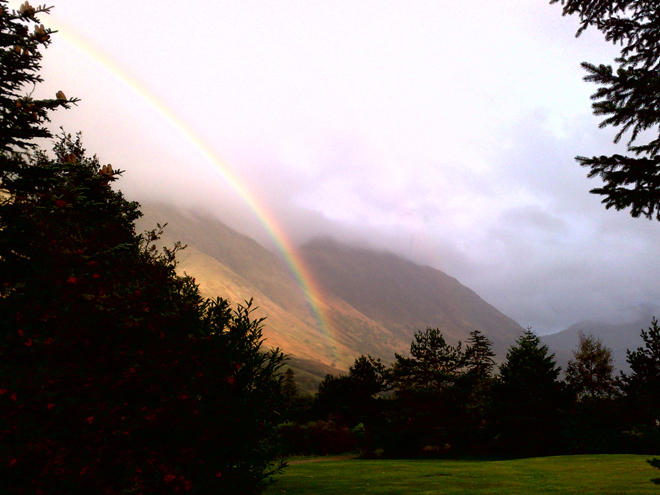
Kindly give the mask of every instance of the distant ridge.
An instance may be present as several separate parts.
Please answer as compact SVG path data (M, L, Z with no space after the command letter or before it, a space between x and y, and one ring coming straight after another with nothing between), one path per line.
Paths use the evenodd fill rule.
M329 333L322 329L287 266L279 256L266 249L249 237L235 231L210 214L178 209L169 205L147 205L142 208L144 215L137 228L150 229L157 223L168 224L162 241L169 245L178 240L189 246L180 253L178 270L195 277L206 297L225 297L235 305L252 297L259 308L255 315L267 317L264 331L268 345L281 347L304 364L308 374L312 362L319 362L319 373L324 374L328 369L347 370L357 356L364 353L380 357L387 362L393 361L394 353L407 353L415 331L429 327L439 327L450 342L465 340L472 330L478 329L492 339L501 358L523 329L515 322L484 301L474 292L443 272L427 266L421 266L393 254L357 248L326 239L317 239L300 248L300 255L313 275L323 295L321 306L329 324Z
M626 358L626 350L633 350L644 345L641 336L641 330L649 328L653 316L660 317L660 306L650 306L641 309L634 321L622 324L614 324L605 322L589 321L579 322L560 332L540 337L555 354L556 362L565 370L567 362L573 357L572 351L576 349L579 342L579 332L582 331L586 335L592 335L600 339L604 344L612 349L615 367L619 370L626 372L630 371Z

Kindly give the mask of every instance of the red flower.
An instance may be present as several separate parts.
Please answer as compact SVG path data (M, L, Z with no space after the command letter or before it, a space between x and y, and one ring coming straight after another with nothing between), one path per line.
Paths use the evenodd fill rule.
M21 329L18 330L18 335L22 337L24 334L23 330Z
M3 394L7 393L7 389L0 389L0 395L5 395Z
M222 473L220 472L215 476L217 477L221 477L222 475Z
M165 476L164 479L165 482L170 482L176 479L176 476L171 474Z
M56 202L55 202L57 207L63 207L67 205L66 201L62 200L56 200Z
M50 402L47 406L48 410L50 410L56 407L56 405L51 403Z
M77 281L77 279L75 277L71 276L67 279L68 284L69 283L75 284Z
M15 460L14 458L8 465L7 467L10 467L16 464L17 462L16 458Z
M88 424L91 424L93 422L94 418L94 416L90 416L92 417L88 417L87 420Z
M24 344L29 347L30 346L32 346L32 339L28 339Z

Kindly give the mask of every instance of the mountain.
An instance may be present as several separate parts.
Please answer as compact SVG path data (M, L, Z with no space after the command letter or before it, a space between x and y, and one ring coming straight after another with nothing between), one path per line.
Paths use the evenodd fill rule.
M480 330L494 342L494 350L502 356L523 330L519 325L480 298L476 293L445 273L428 266L421 266L391 253L380 252L343 245L328 239L317 239L301 247L301 253L318 284L328 293L340 299L377 324L387 329L392 342L400 341L408 348L415 332L430 327L439 327L448 341L455 343L459 340L465 340L471 330Z
M587 336L591 334L601 340L603 344L612 349L614 364L617 369L627 373L630 369L626 360L626 350L633 350L644 345L641 336L641 329L648 329L654 316L660 315L660 306L642 308L634 321L622 324L616 324L594 321L584 321L577 323L562 331L554 334L542 336L542 340L555 355L556 362L565 370L568 362L573 356L572 352L576 349L579 342L579 333L583 332Z
M484 301L474 292L446 274L429 266L421 266L396 255L344 245L328 239L317 239L301 247L299 254L307 272L312 274L320 293L319 308L327 325L322 325L283 259L250 238L228 227L212 215L181 210L168 205L147 205L142 208L144 215L137 227L150 230L158 223L167 225L162 241L166 246L180 240L187 248L180 252L178 270L195 277L204 296L226 298L234 304L253 298L257 307L255 317L266 317L264 332L268 345L279 347L296 358L300 369L313 373L314 366L321 377L330 370L347 370L359 354L371 354L391 363L395 353L407 354L415 331L438 326L450 342L464 341L472 330L479 329L493 341L495 350L501 357L523 330L519 325Z

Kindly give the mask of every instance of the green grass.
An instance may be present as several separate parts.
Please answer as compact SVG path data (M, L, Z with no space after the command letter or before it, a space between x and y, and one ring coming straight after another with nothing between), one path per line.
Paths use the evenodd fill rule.
M295 494L316 495L386 494L390 495L473 494L503 494L507 495L528 494L660 494L660 487L650 480L660 477L660 471L651 467L646 461L654 456L644 455L579 455L507 460L478 461L472 460L332 460L291 465L277 479L277 483L265 490L264 495Z

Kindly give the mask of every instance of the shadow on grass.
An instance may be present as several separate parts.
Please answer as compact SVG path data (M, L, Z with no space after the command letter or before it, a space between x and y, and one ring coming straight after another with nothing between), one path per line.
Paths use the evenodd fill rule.
M660 469L660 459L654 458L652 459L647 461L651 466ZM654 478L656 479L651 479L652 482L657 485L660 485L660 478Z

